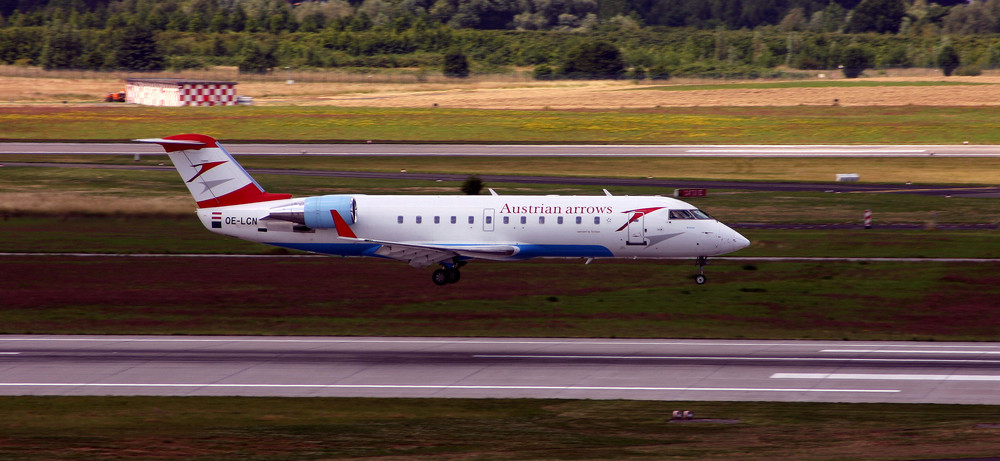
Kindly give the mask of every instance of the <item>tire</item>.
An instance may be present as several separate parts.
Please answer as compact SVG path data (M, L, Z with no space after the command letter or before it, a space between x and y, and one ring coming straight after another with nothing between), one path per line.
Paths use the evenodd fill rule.
M452 284L456 283L460 280L461 276L460 271L455 268L446 268L444 269L447 283Z
M449 283L449 277L445 269L436 269L432 274L432 280L436 285L441 286L445 285Z
M705 284L707 280L706 276L702 274L697 274L694 279L696 283L696 284L701 285Z

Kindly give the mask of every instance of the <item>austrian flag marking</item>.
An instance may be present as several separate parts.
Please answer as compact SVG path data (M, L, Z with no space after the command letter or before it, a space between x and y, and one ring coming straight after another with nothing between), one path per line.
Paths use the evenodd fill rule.
M211 223L211 227L214 228L221 228L222 226L222 212L212 212Z

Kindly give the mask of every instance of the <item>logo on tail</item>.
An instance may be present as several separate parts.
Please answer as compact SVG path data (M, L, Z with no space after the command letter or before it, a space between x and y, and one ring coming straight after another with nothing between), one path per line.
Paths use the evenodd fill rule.
M189 183L193 181L206 172L211 169L222 164L227 163L227 161L217 161L215 162L208 162L200 164L193 164L192 167L200 168L196 175L187 181Z

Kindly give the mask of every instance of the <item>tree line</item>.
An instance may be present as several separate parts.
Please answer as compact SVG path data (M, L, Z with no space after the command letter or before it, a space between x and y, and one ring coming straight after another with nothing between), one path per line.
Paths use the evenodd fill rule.
M281 0L65 0L36 1L0 0L0 61L9 64L37 65L50 68L153 70L232 65L246 72L264 72L276 68L401 68L442 69L446 74L460 77L472 72L501 72L515 66L534 68L537 78L666 78L670 76L757 77L778 75L780 69L836 69L847 64L867 67L945 67L965 74L1000 66L1000 15L1000 0L928 3L924 0L525 0L336 0L291 5Z

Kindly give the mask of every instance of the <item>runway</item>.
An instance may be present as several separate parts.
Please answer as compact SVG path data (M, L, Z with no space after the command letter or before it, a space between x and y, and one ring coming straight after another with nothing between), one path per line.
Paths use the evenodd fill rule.
M470 338L94 336L0 336L0 395L104 395L509 398L927 403L1000 404L1000 343L793 341Z
M480 174L479 178L488 184L506 183L523 184L555 184L593 186L595 191L608 187L642 187L679 188L691 187L702 188L763 191L853 193L882 193L974 197L1000 197L1000 187L986 186L907 185L847 182L835 183L761 182L705 180L685 180L641 178L501 175ZM440 173L382 172L313 170L247 168L248 172L255 175L262 174L341 178L408 180L436 182L446 181L463 182L468 175ZM175 171L173 166L93 164L28 162L7 162L2 165L13 167L107 169L116 170Z
M799 146L759 145L477 145L441 144L374 144L226 144L227 150L236 155L395 156L586 157L917 157L1000 157L1000 146L936 145L911 146L803 145ZM479 175L485 183L554 184L592 186L596 189L608 187L625 187L698 188L798 192L875 193L896 193L941 196L985 197L1000 197L1000 187L983 187L901 184L882 184L847 182L825 183L719 181L636 178L500 175ZM0 162L4 154L31 155L60 154L85 155L164 155L160 146L138 143L47 143L0 143ZM247 169L252 174L265 174L368 179L394 179L462 182L468 175L437 173L345 171L278 169ZM4 162L0 166L19 167L152 170L173 171L173 166L51 163L39 162Z
M237 155L317 155L362 156L488 156L515 157L519 156L544 157L799 157L1000 157L1000 146L992 145L707 145L583 145L527 144L518 145L464 144L328 143L324 144L308 143L299 144L267 143L230 143L220 139L230 153ZM112 143L0 142L0 154L84 154L105 155L164 154L159 146L132 142Z

